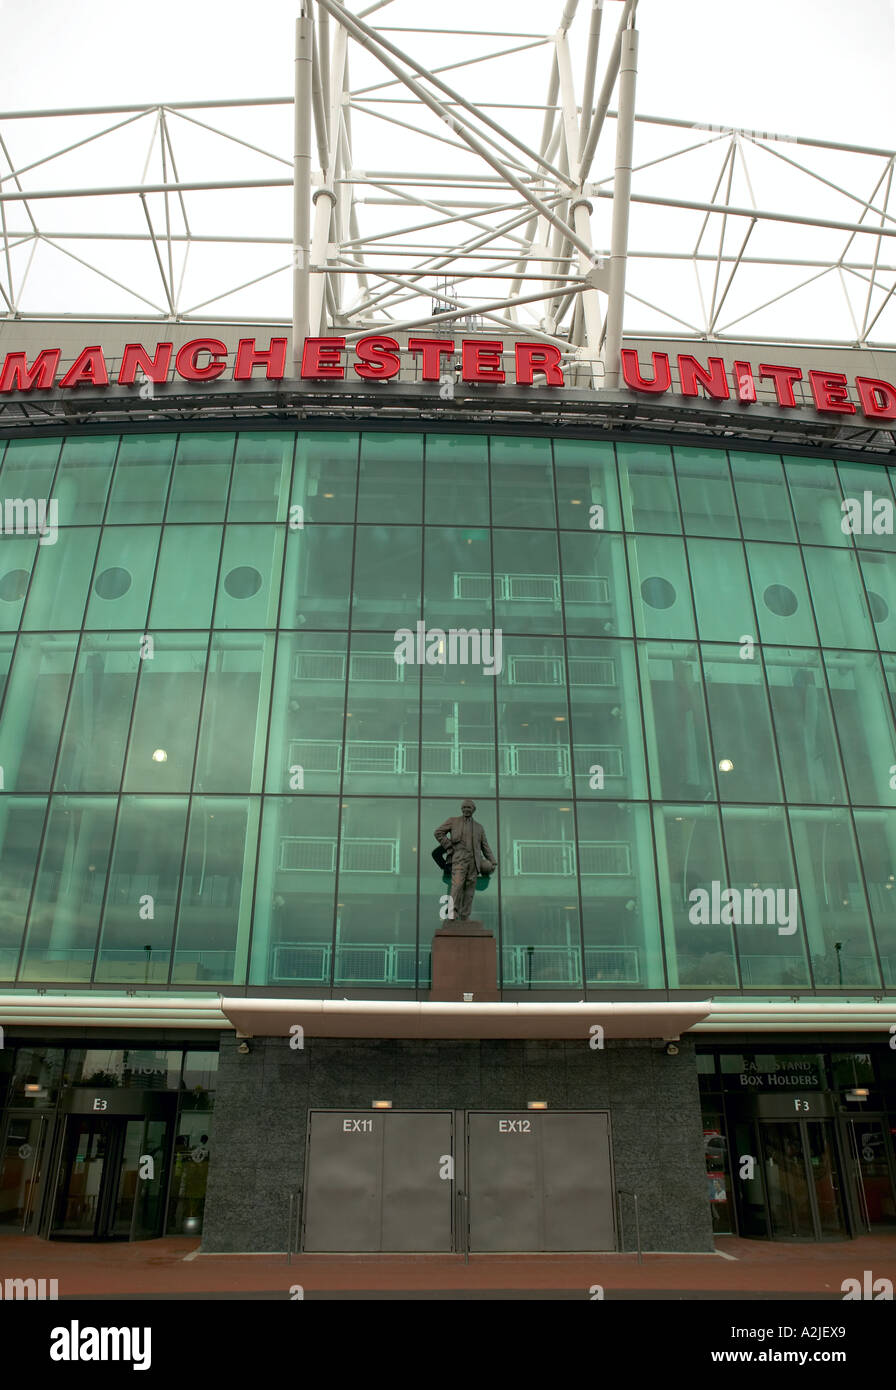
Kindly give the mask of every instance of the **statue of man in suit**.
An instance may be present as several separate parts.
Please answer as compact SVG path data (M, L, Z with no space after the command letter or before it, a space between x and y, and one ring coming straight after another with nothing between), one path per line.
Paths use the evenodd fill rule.
M451 887L450 894L453 905L453 920L466 921L470 917L478 874L491 874L497 866L497 862L489 846L482 826L472 818L476 807L469 798L462 803L461 816L450 817L435 830L434 835L441 845L446 863L451 873Z

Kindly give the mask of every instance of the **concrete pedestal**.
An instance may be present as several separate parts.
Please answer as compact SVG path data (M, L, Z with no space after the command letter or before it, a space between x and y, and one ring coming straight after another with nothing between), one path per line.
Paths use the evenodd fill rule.
M472 919L464 922L447 922L435 932L432 945L432 986L429 997L432 1002L463 1002L464 993L472 993L474 1002L498 1002L496 945L493 933L480 922Z

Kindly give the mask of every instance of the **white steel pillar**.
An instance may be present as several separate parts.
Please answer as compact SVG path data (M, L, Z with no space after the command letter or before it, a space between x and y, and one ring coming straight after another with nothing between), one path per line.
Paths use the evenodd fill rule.
M294 376L299 377L304 338L309 335L309 283L311 183L311 139L313 31L307 0L302 1L296 24L295 88L294 101L294 190L292 359Z
M310 254L309 289L309 332L311 336L320 336L323 328L323 311L325 291L326 272L321 268L327 260L331 215L336 202L336 195L331 187L324 186L314 190L313 201L315 206L314 223Z
M638 35L633 27L623 32L621 45L615 176L614 184L608 307L604 356L605 369L604 387L617 390L620 380L620 351L622 343L628 231L630 202Z

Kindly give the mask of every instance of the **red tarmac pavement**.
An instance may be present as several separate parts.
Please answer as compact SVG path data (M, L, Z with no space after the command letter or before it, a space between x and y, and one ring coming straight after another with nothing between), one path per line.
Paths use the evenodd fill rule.
M641 1265L634 1254L552 1255L472 1255L466 1266L461 1255L295 1255L287 1265L285 1255L200 1255L196 1239L172 1237L141 1242L100 1245L41 1240L33 1237L0 1236L0 1278L57 1278L59 1299L86 1297L207 1296L288 1292L291 1285L301 1284L307 1294L404 1291L514 1291L587 1290L599 1283L612 1298L614 1289L636 1296L664 1293L674 1298L690 1291L711 1291L715 1297L840 1297L844 1278L862 1278L865 1269L896 1284L896 1234L823 1244L783 1244L719 1237L715 1254L645 1254Z

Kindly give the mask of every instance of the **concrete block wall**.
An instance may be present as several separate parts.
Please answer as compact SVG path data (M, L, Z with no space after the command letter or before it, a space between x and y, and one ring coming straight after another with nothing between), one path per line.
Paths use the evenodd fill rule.
M249 1054L239 1055L232 1032L222 1036L215 1113L215 1140L209 1174L202 1247L203 1251L281 1251L286 1249L289 1193L303 1187L308 1110L320 1109L369 1110L373 1099L391 1099L394 1109L523 1110L530 1099L544 1099L555 1110L609 1110L617 1188L638 1193L642 1244L645 1250L704 1251L713 1249L706 1181L699 1096L693 1043L683 1038L678 1056L668 1057L660 1045L634 1041L607 1041L605 1048L592 1050L585 1042L496 1040L464 1041L344 1040L306 1039L304 1050L292 1050L286 1038L254 1038ZM635 1249L632 1201L622 1198L624 1249Z

